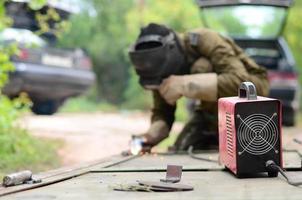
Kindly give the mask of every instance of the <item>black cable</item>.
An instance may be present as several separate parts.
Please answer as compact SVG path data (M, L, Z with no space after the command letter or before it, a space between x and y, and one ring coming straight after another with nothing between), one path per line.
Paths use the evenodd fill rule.
M290 185L297 186L302 185L302 180L299 181L295 180L294 180L288 176L287 175L284 170L273 161L272 160L268 160L266 163L266 167L268 171L273 172L280 172L281 174L287 181Z
M194 155L193 150L193 146L191 145L188 149L188 151L187 151L190 157L194 159L205 161L210 162L218 163L218 160L214 160L207 158L205 158Z

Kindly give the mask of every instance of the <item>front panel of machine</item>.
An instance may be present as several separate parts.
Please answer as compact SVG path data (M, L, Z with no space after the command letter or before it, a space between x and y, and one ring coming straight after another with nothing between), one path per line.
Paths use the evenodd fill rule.
M282 166L281 135L280 121L281 117L280 102L277 100L270 100L268 101L261 101L241 102L236 104L235 109L236 144L237 170L237 175L244 174L252 174L262 172L266 172L265 162L272 159L277 165Z

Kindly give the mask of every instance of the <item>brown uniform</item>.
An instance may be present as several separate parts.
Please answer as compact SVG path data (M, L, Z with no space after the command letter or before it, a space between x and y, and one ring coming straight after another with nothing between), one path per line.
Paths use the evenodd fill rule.
M238 46L230 39L226 38L215 32L210 30L201 28L185 33L183 37L180 37L183 48L187 56L190 74L201 73L217 73L217 85L218 97L216 101L208 102L204 101L200 102L198 107L190 120L186 125L175 143L175 147L180 150L187 149L190 144L197 148L207 148L206 146L217 143L217 101L219 97L236 96L241 82L248 81L253 82L257 89L257 94L263 96L267 96L269 91L269 87L266 70L258 65L244 53L242 49ZM163 120L171 127L175 119L174 115L176 107L169 104L162 98L158 91L153 92L154 102L154 106L152 112L152 122L159 120Z

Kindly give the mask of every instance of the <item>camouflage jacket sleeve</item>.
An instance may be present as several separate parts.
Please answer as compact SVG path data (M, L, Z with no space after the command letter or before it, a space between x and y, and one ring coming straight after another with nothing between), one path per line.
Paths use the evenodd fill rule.
M175 115L176 106L173 106L167 103L166 102L161 96L158 91L153 91L153 101L154 101L153 105L151 121L152 123L159 120L163 120L169 126L170 130L172 126L175 119L174 113Z
M221 36L217 33L213 31L206 29L198 29L191 33L187 33L184 38L185 46L188 53L196 57L203 56L210 60L213 67L213 72L217 73L218 77L217 85L218 91L218 98L228 96L233 96L237 95L237 91L238 87L241 82L249 80L249 73L241 60L239 55L235 51L236 49L230 41ZM190 37L192 37L192 33L197 34L198 38L195 45L196 46L192 45Z

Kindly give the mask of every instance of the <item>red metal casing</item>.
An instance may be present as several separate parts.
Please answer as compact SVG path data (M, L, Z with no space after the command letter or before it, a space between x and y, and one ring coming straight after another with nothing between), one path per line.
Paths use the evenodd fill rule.
M265 160L272 159L282 167L282 159L281 108L281 104L279 100L258 96L256 100L249 100L246 98L234 97L220 98L218 102L219 138L219 144L220 162L235 174L239 176L240 174L266 172L265 166ZM248 121L245 123L241 118L241 113L242 108L246 109L244 112L248 112L249 116L255 117L265 115L258 112L266 113L270 116L269 120L260 121L263 119L257 121L257 117L255 121L249 120L252 117L244 117ZM252 135L250 141L245 141L239 138L238 134L244 135L246 133L238 133L243 130L247 130L247 134ZM268 145L264 138L272 138L272 144ZM270 129L272 129L272 133L276 139L266 135L270 134ZM241 143L245 144L245 148L239 147ZM243 136L243 138L248 140L249 136ZM267 107L271 107L269 111L265 111ZM274 114L270 114L275 108ZM264 147L260 145L257 144L263 143ZM242 125L238 125L241 121L242 120ZM258 147L260 151L256 151ZM249 108L254 109L252 110L248 109Z

